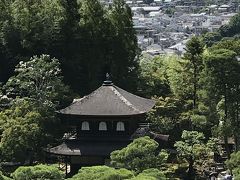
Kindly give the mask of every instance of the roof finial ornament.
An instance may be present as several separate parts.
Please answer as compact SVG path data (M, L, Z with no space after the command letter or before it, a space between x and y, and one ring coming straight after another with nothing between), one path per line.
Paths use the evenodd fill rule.
M109 81L110 80L110 76L109 73L106 73L106 80Z
M103 84L104 86L108 86L113 85L112 81L110 79L110 74L108 73L106 73L106 79Z

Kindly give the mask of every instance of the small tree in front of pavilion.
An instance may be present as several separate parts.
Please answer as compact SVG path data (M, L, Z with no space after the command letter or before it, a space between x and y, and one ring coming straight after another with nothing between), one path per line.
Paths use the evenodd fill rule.
M215 151L217 151L216 142L214 139L210 139L206 144L205 141L205 137L203 133L195 131L188 131L184 130L181 137L182 139L181 141L177 141L174 145L175 146L178 153L178 157L183 160L187 161L188 165L188 171L187 178L190 179L194 179L194 178L196 171L196 167L199 172L203 172L206 165L207 164L213 160L213 156Z
M138 173L150 168L158 168L162 166L167 160L168 156L167 152L163 150L161 152L157 153L157 149L159 145L156 141L147 136L143 137L141 137L137 139L136 139L126 147L120 150L113 151L111 154L111 163L114 167L119 168L124 168L138 172Z

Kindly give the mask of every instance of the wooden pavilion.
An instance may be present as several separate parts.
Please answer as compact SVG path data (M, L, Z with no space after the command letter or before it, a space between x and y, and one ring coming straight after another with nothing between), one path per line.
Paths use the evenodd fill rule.
M141 132L141 127L139 130L139 123L144 122L146 113L152 109L155 104L155 101L137 96L126 91L114 85L110 80L106 80L101 87L90 94L80 99L75 100L71 105L57 112L60 114L62 123L71 128L71 132L66 133L64 137L64 141L61 145L48 149L47 152L54 155L65 157L65 160L70 164L71 174L76 173L80 167L85 166L108 164L110 153L115 150L120 149L127 146L132 140L133 135L136 136L136 132ZM163 140L167 140L168 137L163 137Z

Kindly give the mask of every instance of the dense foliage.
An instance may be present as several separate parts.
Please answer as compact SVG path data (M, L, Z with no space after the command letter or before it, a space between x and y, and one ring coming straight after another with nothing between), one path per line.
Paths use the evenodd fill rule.
M3 175L1 171L0 172L0 180L11 180L11 179Z
M178 151L178 155L183 160L188 162L188 174L187 178L193 178L194 174L204 176L204 169L211 166L214 161L213 152L217 155L222 153L216 146L219 142L210 138L214 137L221 139L225 144L223 148L229 157L232 150L228 145L228 137L234 137L235 146L235 150L239 150L239 80L238 82L240 72L238 56L239 52L239 42L238 38L222 39L218 33L206 34L201 37L194 37L187 42L186 47L186 52L183 57L171 56L157 56L153 58L147 55L142 56L140 62L142 82L147 86L140 86L143 93L147 96L153 96L157 102L153 111L148 114L148 120L152 122L151 128L158 132L166 134L170 134L170 143L175 145ZM187 139L191 137L185 138L185 134L191 134L195 132L196 136L201 135L202 139L194 145L188 144ZM185 156L188 150L190 157ZM198 138L194 137L192 139L198 140Z
M207 143L204 142L205 138L203 134L196 131L186 131L184 130L182 134L182 139L181 141L177 141L174 145L176 148L179 157L182 158L188 162L188 177L189 179L194 177L195 169L193 168L195 168L200 171L202 170L201 167L207 167L209 162L213 162L213 157L214 153L216 153L217 149L215 148L216 144L215 144L214 140L211 140ZM213 151L216 150L215 152ZM201 166L199 167L196 166Z
M20 167L13 173L12 174L13 180L25 180L29 179L34 180L63 180L64 178L64 173L59 170L58 169L56 166L41 165L38 165L34 166L24 166Z
M226 163L237 180L240 175L239 159L240 137L239 131L240 127L239 119L240 105L240 64L239 60L240 46L239 34L240 24L240 13L233 17L228 24L221 27L218 32L209 32L199 37L194 36L187 42L184 55L180 57L171 55L151 57L147 54L142 54L139 61L139 50L133 26L131 9L126 5L124 0L114 0L112 6L106 7L96 0L45 0L39 1L13 0L0 2L0 148L0 161L10 161L31 164L35 161L42 161L41 155L42 149L62 135L58 119L55 115L55 110L64 106L71 101L72 93L71 89L80 96L87 94L100 85L105 78L105 73L109 72L114 83L125 89L156 100L156 106L147 116L151 129L157 133L170 134L169 147L176 150L176 154L169 155L165 150L161 150L162 146L149 137L143 137L135 140L125 148L112 152L111 157L111 167L104 166L86 167L82 168L72 179L130 179L134 180L149 179L165 179L166 174L173 177L167 165L176 172L182 170L178 175L185 175L185 179L194 179L197 175L206 178L205 170L213 164L213 153L219 155L218 142L214 137L224 142L228 158L232 150L228 147L228 138L233 137L235 152ZM63 179L63 173L55 167L42 165L27 167L21 167L12 174L13 179ZM174 169L176 164L184 168ZM7 179L1 173L0 179ZM153 2L145 0L145 4Z
M164 173L158 170L159 169L150 168L152 169L147 169L138 174L137 176L131 179L132 180L146 180L144 179L153 180L163 180L167 179L164 174Z
M236 152L235 152L231 154L231 158L230 159L226 161L226 163L229 169L233 171L233 174L237 177L235 177L236 179L240 178L240 151Z
M74 180L95 180L100 179L98 180L103 180L120 179L118 180L126 179L130 179L130 178L134 177L134 173L126 169L116 169L106 166L94 166L92 167L84 167L79 170L78 174L75 175L71 178L69 179Z
M39 57L37 56L32 57L29 61L25 62L21 62L16 66L15 71L15 75L10 78L9 79L4 87L7 95L11 97L28 97L33 101L39 106L57 107L60 103L67 99L67 94L69 97L69 88L63 84L63 78L61 75L60 65L59 60L55 59L56 58L51 59L49 55L40 55Z
M10 98L7 103L11 106L0 113L0 123L1 127L0 134L0 151L2 160L26 162L26 160L31 163L35 157L35 155L42 151L42 147L49 143L54 135L55 137L61 128L58 125L58 129L53 130L52 128L58 124L58 120L55 116L55 109L69 100L69 88L63 84L58 60L52 59L47 55L42 55L38 57L36 56L25 62L20 62L15 68L16 75L11 77L7 82L3 89Z
M78 174L74 175L71 179L70 177L69 180L111 180L115 179L122 180L141 180L145 179L152 180L162 180L166 179L163 173L157 169L147 169L140 173L136 175L135 174L135 173L129 170L123 168L117 169L111 168L113 167L103 166L93 166L91 167L84 167L79 170Z
M162 151L159 153L157 152L158 144L157 142L150 138L151 137L145 136L147 137L143 137L136 139L130 144L127 147L120 150L113 151L111 154L111 163L114 167L119 168L126 168L130 170L133 170L137 172L140 172L146 169L153 168L160 168L163 163L165 163L168 157L168 153L164 151Z
M138 53L137 41L133 27L131 10L125 4L124 0L115 0L112 6L108 8L104 7L99 1L75 0L71 1L65 0L62 1L58 0L31 1L23 0L16 0L14 1L0 1L0 7L1 11L0 18L0 82L6 82L13 73L14 66L21 61L26 61L34 55L48 54L59 59L63 73L65 82L70 85L73 90L82 95L95 89L104 80L106 72L110 73L115 83L130 90L135 90L137 81L138 63L137 57Z
M42 136L41 129L39 125L41 120L41 115L35 110L33 110L30 103L26 101L22 100L18 100L11 109L4 111L0 113L0 122L1 128L0 132L1 136L0 146L1 160L8 160L19 161L23 162L27 159L31 160L30 153L33 152L39 152L39 148L41 143Z

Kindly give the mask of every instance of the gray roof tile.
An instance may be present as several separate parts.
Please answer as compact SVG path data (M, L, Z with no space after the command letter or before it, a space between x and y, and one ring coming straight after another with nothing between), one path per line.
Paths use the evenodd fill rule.
M59 111L59 112L63 114L91 116L114 116L129 115L133 115L142 114L147 112L155 105L155 101L150 99L143 98L130 93L114 85L103 85L96 90L90 94L74 102L69 106Z

